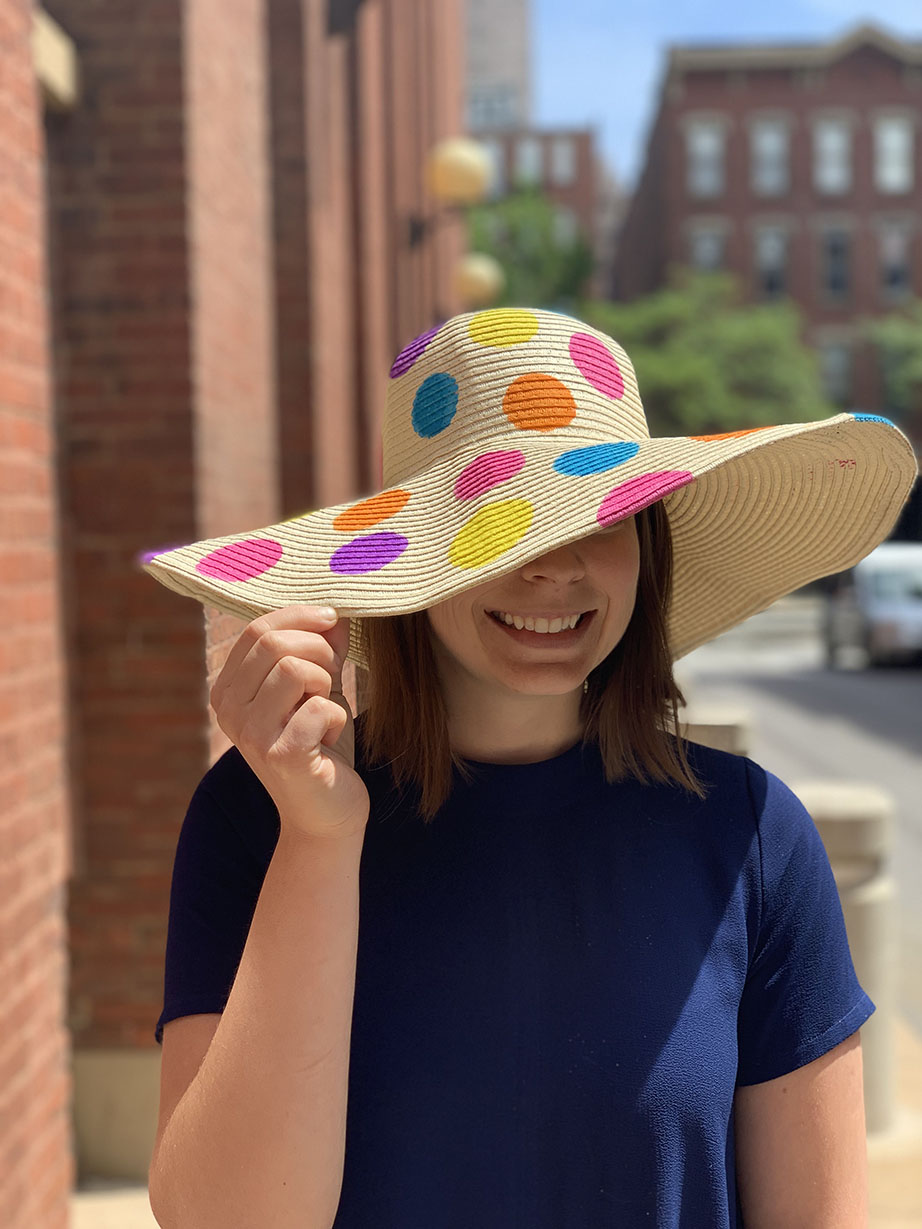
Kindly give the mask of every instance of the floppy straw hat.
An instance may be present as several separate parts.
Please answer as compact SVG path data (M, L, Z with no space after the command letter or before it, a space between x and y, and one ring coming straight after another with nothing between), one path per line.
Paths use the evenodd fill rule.
M369 497L310 512L267 527L143 554L139 562L167 587L246 620L293 603L325 604L352 618L350 656L364 666L362 617L419 611L663 500L674 539L674 586L667 627L676 659L812 579L850 567L889 535L918 472L910 442L890 421L872 414L841 413L824 420L689 437L650 438L632 364L618 342L572 317L549 311L509 307L459 315L419 336L400 353L390 369L383 428L383 490Z

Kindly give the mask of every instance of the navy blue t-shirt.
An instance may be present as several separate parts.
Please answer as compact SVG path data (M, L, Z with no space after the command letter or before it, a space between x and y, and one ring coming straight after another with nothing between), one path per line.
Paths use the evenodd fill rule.
M858 1029L875 1009L855 977L835 882L815 824L787 786L751 761L691 744L690 759L710 791L705 802L673 786L605 782L598 749L580 744L551 759L530 765L475 765L477 780L468 786L457 775L450 799L427 827L408 795L397 795L388 768L369 769L361 757L361 717L357 727L357 765L373 803L361 857L359 934L350 1062L344 1180L335 1229L626 1229L716 1229L742 1225L735 1180L733 1102L735 1087L774 1079L823 1055ZM164 1006L156 1027L186 1014L223 1011L278 834L278 809L234 746L206 772L189 805L176 850L166 953Z

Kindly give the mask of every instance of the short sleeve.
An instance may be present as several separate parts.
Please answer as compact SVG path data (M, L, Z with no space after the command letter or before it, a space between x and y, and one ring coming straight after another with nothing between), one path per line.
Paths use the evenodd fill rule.
M858 982L851 957L838 891L826 851L816 825L798 798L778 778L749 761L747 765L750 792L756 815L761 878L760 916L738 1014L738 1085L749 1085L777 1078L822 1056L860 1028L876 1008Z
M234 980L265 875L278 835L278 814L271 799L236 748L231 748L205 775L192 796L179 833L172 874L164 973L163 1008L155 1028L155 1039L162 1044L163 1024L182 1015L223 1012Z

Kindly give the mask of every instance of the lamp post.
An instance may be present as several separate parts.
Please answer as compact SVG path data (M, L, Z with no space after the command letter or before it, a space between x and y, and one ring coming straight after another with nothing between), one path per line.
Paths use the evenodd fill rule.
M462 215L467 207L486 198L491 176L491 159L484 144L466 137L452 137L439 141L431 150L426 161L425 173L427 186L432 196L443 207L430 216L412 214L408 220L407 240L411 250L417 247L441 221ZM478 253L468 253L458 263L454 271L455 291L466 308L480 307L492 302L502 291L506 279L501 268L492 257Z

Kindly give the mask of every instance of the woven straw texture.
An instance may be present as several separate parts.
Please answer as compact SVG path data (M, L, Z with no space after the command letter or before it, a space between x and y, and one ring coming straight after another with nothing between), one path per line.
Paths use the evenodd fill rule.
M820 422L781 425L714 436L650 438L631 360L615 340L566 315L528 309L500 309L455 317L407 345L391 368L384 415L382 492L255 530L145 554L141 566L167 587L247 620L271 610L302 602L329 605L352 619L350 657L365 665L361 617L415 611L507 573L557 546L579 539L662 499L669 515L675 547L674 593L667 622L676 659L810 580L852 566L890 533L918 470L909 441L892 423L876 416L843 413Z

